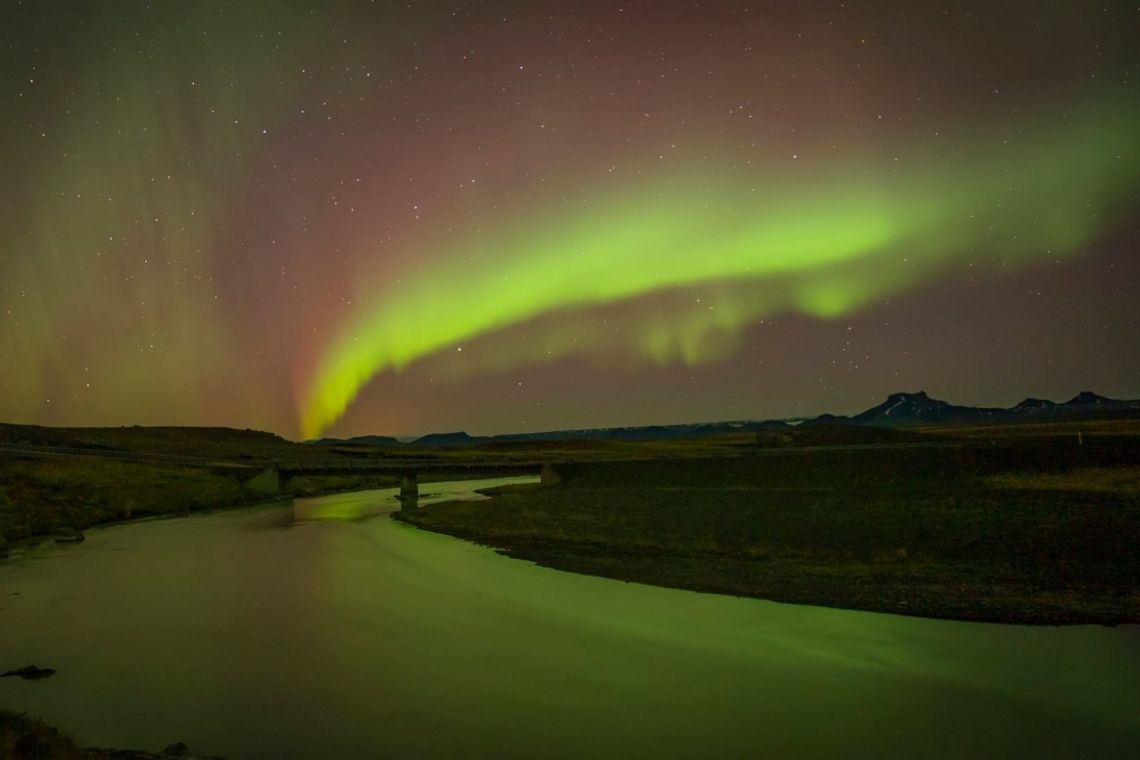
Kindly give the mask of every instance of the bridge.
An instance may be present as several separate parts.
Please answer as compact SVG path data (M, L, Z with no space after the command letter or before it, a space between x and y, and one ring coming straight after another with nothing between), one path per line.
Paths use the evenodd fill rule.
M357 475L381 474L401 476L400 498L413 500L418 497L418 479L421 474L439 473L491 474L539 474L542 484L558 483L561 479L554 469L554 463L547 461L505 461L495 460L465 461L376 459L372 460L339 460L323 463L299 462L295 463L279 462L274 463L246 482L247 486L268 493L275 493L286 487L290 479L298 476Z
M249 459L237 461L221 461L200 457L107 449L58 446L0 444L0 453L26 458L87 457L128 462L206 469L235 475L247 488L268 496L278 495L293 478L300 476L371 475L393 475L401 477L401 498L415 499L418 495L418 482L420 474L441 473L468 473L473 476L500 474L539 474L544 484L558 483L561 479L552 468L560 463L538 460L528 461L490 459L461 461L421 458L378 458L370 459L342 458L313 461L297 461L277 459Z

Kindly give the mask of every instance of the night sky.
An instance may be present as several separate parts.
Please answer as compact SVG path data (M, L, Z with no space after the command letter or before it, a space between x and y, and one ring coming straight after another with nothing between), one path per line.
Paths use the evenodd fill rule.
M262 428L293 437L458 430L479 433L790 416L863 409L893 391L921 389L956 403L1008 405L1028 395L1061 400L1085 389L1122 397L1140 397L1140 99L1137 94L1140 11L1125 3L608 3L166 2L7 2L0 20L0 420L59 425L182 424Z

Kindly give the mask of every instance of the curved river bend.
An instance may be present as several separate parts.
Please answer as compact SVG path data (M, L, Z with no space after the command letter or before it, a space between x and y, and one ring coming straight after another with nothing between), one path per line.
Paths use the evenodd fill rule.
M37 548L0 563L0 670L32 663L59 671L43 682L0 679L0 706L30 710L93 745L157 749L179 739L199 753L241 758L484 757L1140 757L1140 630L1136 627L1039 628L947 622L780 604L644 586L538 568L456 539L420 531L382 516L398 507L390 489L93 530L82 545ZM472 488L504 481L428 484L448 498L470 496Z

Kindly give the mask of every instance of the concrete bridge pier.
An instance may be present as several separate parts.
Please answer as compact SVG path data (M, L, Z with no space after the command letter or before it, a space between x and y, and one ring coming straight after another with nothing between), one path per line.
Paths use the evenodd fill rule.
M418 476L414 473L406 473L402 475L399 499L407 505L415 506L419 496L418 485Z

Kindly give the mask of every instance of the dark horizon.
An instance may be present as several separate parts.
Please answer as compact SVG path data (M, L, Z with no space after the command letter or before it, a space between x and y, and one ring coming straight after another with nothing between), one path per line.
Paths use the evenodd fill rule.
M676 421L658 421L635 425L611 424L523 431L515 430L489 432L443 428L415 434L393 434L382 432L365 433L348 436L322 436L318 438L290 438L275 431L240 427L233 425L178 425L174 424L89 426L85 425L60 425L46 426L70 429L91 428L95 429L140 427L177 429L213 428L237 430L258 430L278 435L287 440L302 442L314 442L322 440L349 440L372 437L396 439L403 443L413 442L426 436L441 435L467 435L475 439L487 439L549 435L559 433L574 433L594 431L629 430L659 427L664 428L755 424L762 423L796 423L814 420L821 417L835 417L839 423L852 423L855 416L867 412L895 396L925 396L935 402L944 402L958 409L973 409L987 411L1012 411L1023 402L1036 400L1049 402L1058 407L1077 402L1082 395L1091 394L1105 400L1140 405L1140 395L1112 395L1086 389L1058 399L1027 395L1015 402L1000 404L961 403L956 400L941 398L920 389L915 391L893 391L868 406L836 412L831 410L808 414L780 417L749 417ZM1 424L36 426L40 424L7 420Z

